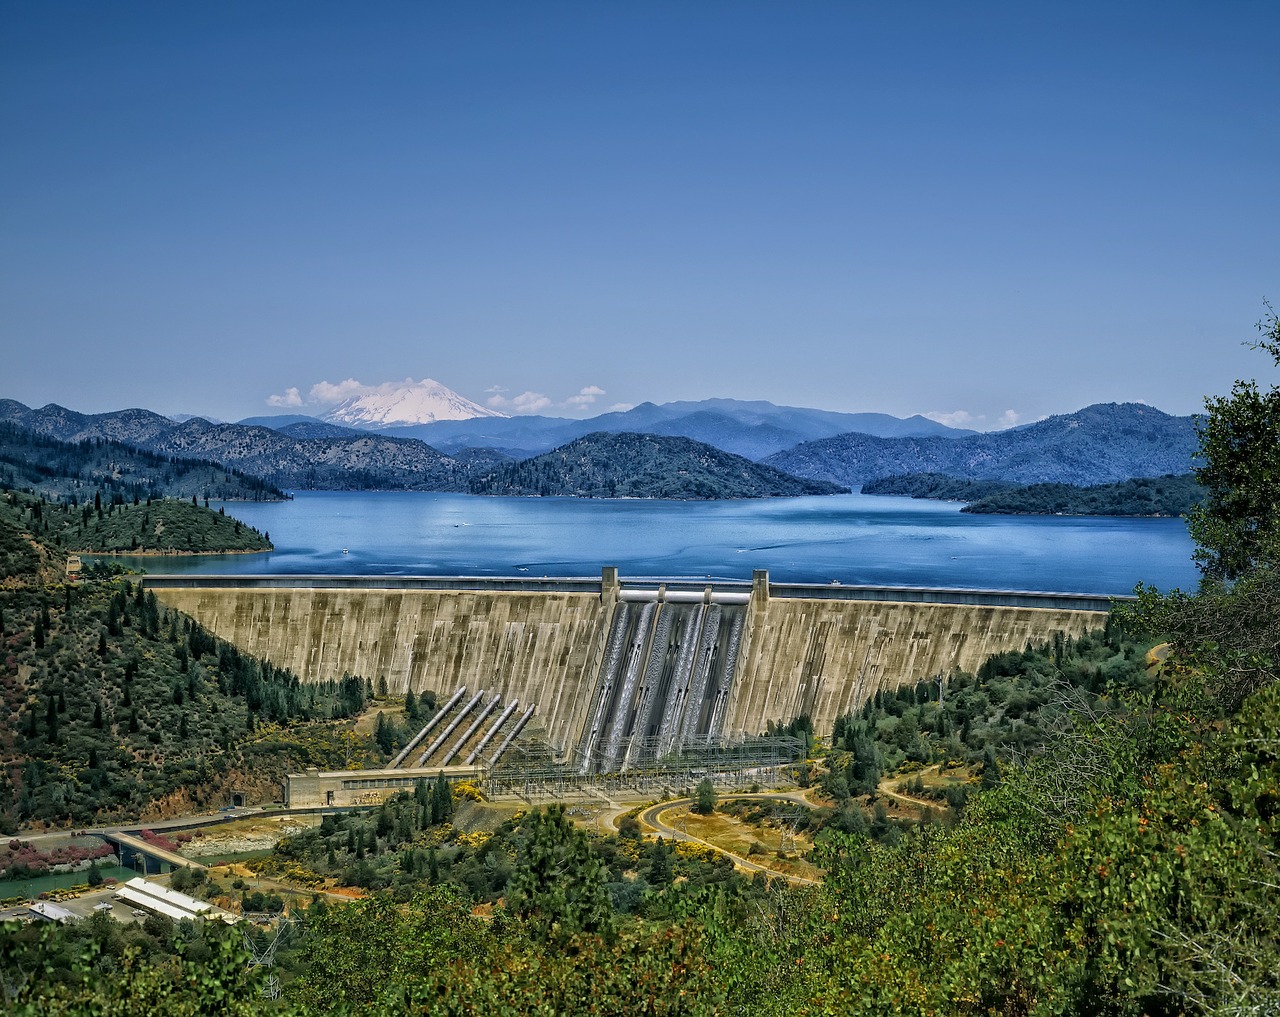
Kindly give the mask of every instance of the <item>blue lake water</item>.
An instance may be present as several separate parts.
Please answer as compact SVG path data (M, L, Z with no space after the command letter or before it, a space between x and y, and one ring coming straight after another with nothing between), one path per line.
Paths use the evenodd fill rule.
M623 577L750 579L753 569L768 569L774 581L1126 594L1140 581L1162 587L1194 587L1198 576L1190 558L1193 546L1181 519L983 516L962 514L958 504L865 495L711 502L614 501L567 498L503 498L431 493L303 492L286 503L227 503L226 512L270 534L278 550L265 554L139 559L139 564L151 573L536 576L596 576L603 565L616 565Z

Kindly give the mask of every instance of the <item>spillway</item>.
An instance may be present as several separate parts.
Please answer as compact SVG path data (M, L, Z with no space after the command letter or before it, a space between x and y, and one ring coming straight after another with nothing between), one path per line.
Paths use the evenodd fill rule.
M606 653L595 683L593 723L577 749L579 772L617 772L677 754L683 747L710 735L715 710L707 708L707 695L726 694L733 681L732 664L737 654L721 651L741 638L744 607L707 603L701 598L685 597L659 600L656 596L641 606L640 617L631 624L637 604L621 599L614 608L610 645L620 651Z

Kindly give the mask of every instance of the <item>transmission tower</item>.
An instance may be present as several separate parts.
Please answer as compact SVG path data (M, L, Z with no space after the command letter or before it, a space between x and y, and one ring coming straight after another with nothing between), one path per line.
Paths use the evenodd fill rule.
M266 969L266 975L260 995L270 999L279 999L281 991L279 977L273 972L276 950L294 923L294 919L286 911L282 913L248 912L242 915L241 929L244 943L251 956L250 968L262 967ZM264 936L260 937L256 934L260 925L269 926Z
M797 845L796 836L800 821L807 816L807 810L799 806L777 805L771 811L771 818L778 824L780 832L779 852L795 851Z

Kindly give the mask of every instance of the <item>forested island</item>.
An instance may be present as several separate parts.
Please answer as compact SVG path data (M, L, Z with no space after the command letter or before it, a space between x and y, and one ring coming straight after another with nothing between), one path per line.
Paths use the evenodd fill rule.
M686 437L644 434L596 432L547 453L477 476L469 486L472 494L536 496L570 496L600 498L652 498L680 500L736 499L845 493L848 489L823 481L808 481Z
M862 486L862 493L876 495L902 495L919 498L968 502L960 511L978 514L1090 515L1095 516L1185 516L1205 500L1206 492L1193 475L1168 475L1085 487L1061 483L1017 484L1004 481L967 480L934 473L893 475Z

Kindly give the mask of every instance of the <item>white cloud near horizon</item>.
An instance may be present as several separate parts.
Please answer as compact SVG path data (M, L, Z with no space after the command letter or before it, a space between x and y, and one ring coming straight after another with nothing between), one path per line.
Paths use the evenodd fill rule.
M311 387L307 400L309 404L326 405L334 405L352 397L368 394L380 388L397 387L401 383L386 383L382 386L368 386L351 377L336 384L331 383L326 380L317 383Z
M269 406L294 408L302 406L303 402L298 387L294 386L286 389L284 393L271 395L265 400Z
M493 409L516 415L528 415L535 414L552 405L552 400L544 394L531 391L526 391L510 399L501 394L504 389L495 386L488 390L496 393L486 400L486 405Z
M268 405L279 407L297 407L306 406L328 408L354 397L375 394L390 394L419 385L432 385L439 384L432 379L424 378L419 381L411 377L407 377L400 381L391 381L370 385L350 377L337 383L324 380L312 385L304 399L298 386L290 386L284 393L268 396L266 400Z
M984 419L982 416L977 416L965 410L958 410L950 412L930 411L922 414L927 418L949 427L968 427Z
M336 383L325 380L313 384L304 396L299 386L291 386L282 393L268 396L265 401L271 407L288 408L313 407L327 409L354 397L373 394L390 394L418 384L438 384L427 378L418 383L412 378L373 385L349 377ZM559 403L543 392L526 390L516 395L507 395L511 390L499 384L485 389L485 406L514 416L539 414L553 407L580 412L593 408L607 392L601 386L586 385ZM624 411L633 407L630 403L618 403L611 407L611 411Z
M591 385L581 388L579 393L566 399L566 405L582 408L590 406L596 402L597 398L606 394L605 390L595 385Z
M994 422L990 422L986 414L976 414L963 409L952 411L931 411L921 414L927 418L949 427L960 428L983 431L1007 429L1025 422L1021 413L1013 409L1005 409Z

